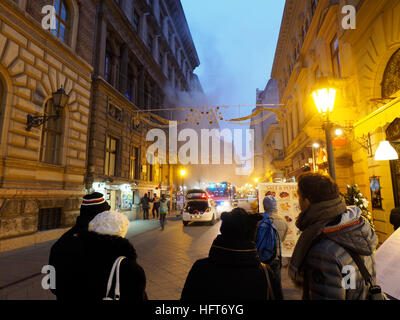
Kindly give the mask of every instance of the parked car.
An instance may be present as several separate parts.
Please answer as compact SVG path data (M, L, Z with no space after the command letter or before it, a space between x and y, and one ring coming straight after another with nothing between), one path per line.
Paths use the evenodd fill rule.
M220 212L216 209L216 205L214 201L211 197L205 190L197 189L192 189L187 192L186 197L186 201L182 217L183 223L185 226L189 224L189 222L209 222L210 225L213 225L220 217Z

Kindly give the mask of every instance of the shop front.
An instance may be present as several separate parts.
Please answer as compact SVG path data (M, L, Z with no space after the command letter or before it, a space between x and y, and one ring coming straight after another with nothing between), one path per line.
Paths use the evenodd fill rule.
M366 150L372 150L366 156L365 168L368 170L364 176L368 180L369 190L370 205L377 233L381 244L393 231L393 227L390 223L390 213L393 208L400 206L400 160L394 158L400 154L400 97L398 97L361 120L354 125L354 129L355 139L361 140L366 142Z

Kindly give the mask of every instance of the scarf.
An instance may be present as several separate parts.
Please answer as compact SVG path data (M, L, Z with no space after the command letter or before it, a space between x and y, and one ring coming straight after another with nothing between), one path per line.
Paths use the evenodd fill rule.
M313 204L305 211L301 212L296 222L296 225L302 233L299 238L293 253L288 269L290 278L297 284L301 285L303 281L302 269L304 261L315 239L320 235L327 224L342 214L347 210L346 206L340 198L338 198Z

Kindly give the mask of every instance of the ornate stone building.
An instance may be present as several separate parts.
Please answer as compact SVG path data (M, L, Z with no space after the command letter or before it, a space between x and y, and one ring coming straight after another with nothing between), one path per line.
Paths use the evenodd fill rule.
M64 230L58 229L72 224L79 210L81 197L84 193L84 184L91 84L92 64L92 54L95 6L92 1L60 0L54 1L34 0L1 0L0 5L0 130L1 137L0 158L0 251L11 249L58 237ZM55 30L43 30L42 20L45 16L42 12L43 5L55 5ZM51 118L40 126L27 129L27 116L54 116L57 110L59 115L57 119ZM52 94L62 87L69 96L65 107L58 110ZM57 230L44 232L51 229Z
M150 164L146 159L147 144L145 135L152 128L147 121L138 121L138 115L147 112L154 112L163 117L170 117L170 112L162 110L168 107L173 107L178 105L178 92L189 92L200 86L197 77L192 71L200 64L182 8L179 0L127 1L101 0L97 1L96 14L97 28L95 34L95 53L89 150L88 169L86 184L88 189L98 190L105 193L113 209L120 209L133 219L139 216L139 201L144 193L167 193L171 186L172 181L171 166L166 165Z
M399 125L400 109L399 105L400 83L398 79L400 55L400 31L397 18L400 14L400 1L395 0L331 1L325 0L301 1L287 0L285 8L271 77L277 80L280 93L281 110L284 115L281 125L283 129L283 139L285 148L286 172L287 177L295 176L311 163L312 143L319 142L323 148L325 140L322 128L323 118L318 114L311 94L320 77L327 79L337 90L334 108L329 118L335 125L343 130L343 136L333 139L337 181L343 192L347 184L358 184L363 194L370 200L368 209L372 212L377 233L382 243L394 230L388 219L392 208L400 205L399 161L375 161L374 156L381 141L389 140L399 153ZM347 16L341 12L344 5L353 5L356 10L356 29L343 29L343 21ZM325 169L323 153L319 153L319 169Z

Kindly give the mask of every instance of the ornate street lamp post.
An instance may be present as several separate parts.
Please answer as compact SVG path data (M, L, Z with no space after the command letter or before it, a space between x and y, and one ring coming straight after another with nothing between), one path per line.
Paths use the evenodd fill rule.
M54 115L35 116L28 114L27 117L27 122L26 131L30 131L32 127L38 127L42 125L47 121L50 119L58 119L60 116L62 111L65 107L68 101L69 96L66 93L62 86L57 91L52 94L52 98L54 106L56 110L56 114Z
M333 180L336 180L334 158L332 142L332 135L333 123L329 120L329 116L330 112L332 112L334 105L336 93L336 90L332 88L322 88L324 89L319 89L313 92L313 98L319 113L324 117L323 130L324 128L325 133L327 148L328 163L329 169L329 173Z

